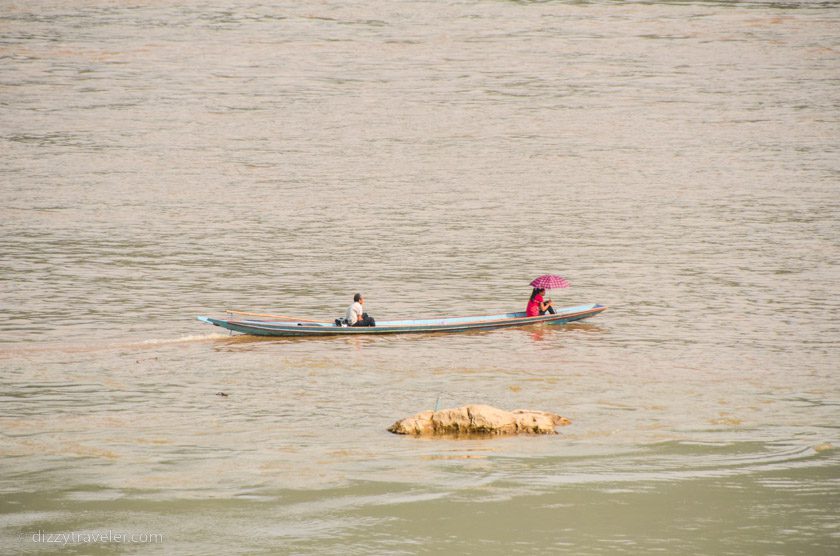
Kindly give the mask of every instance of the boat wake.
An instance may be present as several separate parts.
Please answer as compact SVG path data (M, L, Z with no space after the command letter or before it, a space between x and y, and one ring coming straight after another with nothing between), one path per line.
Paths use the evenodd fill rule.
M170 345L184 345L194 343L208 342L231 338L228 334L204 334L190 335L173 338L157 338L128 342L112 342L96 344L85 343L69 344L31 344L25 345L17 344L13 346L0 346L0 358L11 358L42 353L85 353L100 352L129 349L150 349Z
M129 344L124 344L120 347L141 347L188 343L212 341L222 339L227 339L231 336L224 334L212 333L214 334L204 334L190 335L177 338L155 339L151 339Z

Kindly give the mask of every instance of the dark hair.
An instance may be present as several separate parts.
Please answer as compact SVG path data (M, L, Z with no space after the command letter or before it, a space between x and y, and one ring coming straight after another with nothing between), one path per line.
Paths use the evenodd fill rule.
M543 289L545 288L533 288L532 295L531 293L530 300L533 301L536 296L540 293L546 290Z
M362 297L361 293L356 293L354 296L354 302L359 302L362 298Z

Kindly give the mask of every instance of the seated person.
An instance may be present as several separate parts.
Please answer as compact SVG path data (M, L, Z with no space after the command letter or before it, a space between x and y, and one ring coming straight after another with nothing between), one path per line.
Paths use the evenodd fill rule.
M534 288L530 297L526 310L526 316L531 317L545 314L547 312L550 314L555 314L552 300L544 301L543 295L545 292L545 288Z
M346 321L349 326L375 326L375 322L374 319L364 312L364 297L359 293L354 294L354 303L348 307L346 314Z

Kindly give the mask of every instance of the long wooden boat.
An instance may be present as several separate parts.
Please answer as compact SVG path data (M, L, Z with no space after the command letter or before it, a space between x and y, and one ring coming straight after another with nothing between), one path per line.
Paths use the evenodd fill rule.
M593 317L607 308L598 304L589 304L558 309L556 314L527 317L524 312L514 312L495 315L462 317L388 321L378 321L375 327L348 327L326 322L253 319L228 319L199 316L197 320L233 331L251 335L268 336L333 336L338 335L453 332L518 327L542 323L554 325L563 324Z

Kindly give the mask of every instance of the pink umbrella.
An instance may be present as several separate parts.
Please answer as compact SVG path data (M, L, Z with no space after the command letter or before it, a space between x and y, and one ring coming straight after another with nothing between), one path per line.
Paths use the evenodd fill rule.
M533 280L530 285L536 288L554 289L571 287L568 280L558 275L542 275Z

